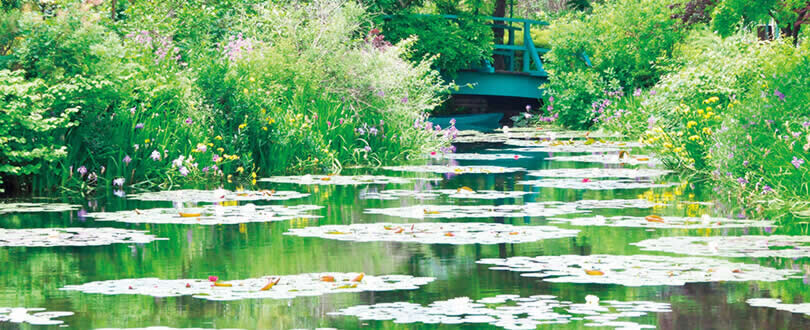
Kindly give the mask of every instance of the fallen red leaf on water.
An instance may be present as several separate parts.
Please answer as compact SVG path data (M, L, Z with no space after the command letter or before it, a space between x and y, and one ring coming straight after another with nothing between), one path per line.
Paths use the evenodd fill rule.
M351 280L354 282L358 282L362 281L362 280L364 277L364 273L360 273L358 276Z
M404 228L398 227L398 229L393 232L398 234L403 232L404 230Z
M444 234L444 236L451 237L455 236L452 232L448 232Z
M326 275L321 277L320 280L324 282L335 282L335 278L332 276Z
M597 270L585 270L585 272L587 275L596 276L600 276L604 275L604 272Z

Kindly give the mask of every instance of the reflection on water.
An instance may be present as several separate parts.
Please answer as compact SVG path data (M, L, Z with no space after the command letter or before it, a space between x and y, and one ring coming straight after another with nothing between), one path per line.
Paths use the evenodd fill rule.
M700 228L577 226L568 221L554 221L541 216L412 219L399 216L366 213L365 209L386 209L419 205L504 206L515 204L617 199L649 201L652 208L590 208L587 216L677 217L726 216L723 206L703 203L711 200L711 188L667 177L678 184L666 187L592 190L540 187L520 181L544 179L523 172L446 174L443 181L423 180L427 174L380 170L369 173L354 168L349 174L377 174L409 179L383 185L329 185L327 181L309 178L312 184L261 182L256 190L296 191L310 195L288 200L240 201L238 205L315 205L324 207L305 212L321 218L293 217L289 220L205 225L179 223L97 222L86 213L175 207L171 201L136 201L112 195L89 201L60 201L77 203L82 208L36 213L7 213L0 215L0 227L10 229L65 227L108 227L145 231L154 236L168 239L147 243L53 247L0 247L0 307L40 307L50 311L68 311L76 314L58 317L73 329L158 326L216 328L384 328L441 327L437 325L403 324L330 314L353 306L405 302L423 306L464 296L474 301L505 294L526 297L546 295L558 297L551 300L582 304L590 294L604 301L645 301L670 304L672 312L656 312L620 320L652 325L665 329L730 328L809 328L810 319L801 314L765 307L754 307L745 302L752 298L778 298L783 305L810 302L810 258L721 258L717 259L794 271L798 276L783 281L711 282L688 283L681 286L655 286L633 287L610 284L557 283L520 276L518 272L490 270L488 265L475 263L481 259L594 254L676 256L669 252L643 251L632 243L668 236L762 235L769 234L795 235L803 233L806 227ZM380 275L396 274L436 278L415 290L340 293L288 299L250 299L231 301L212 301L184 296L162 298L140 295L108 295L59 290L65 286L97 281L145 278L176 279L204 279L214 275L223 281L322 272ZM548 225L580 231L574 236L516 243L451 245L392 241L364 242L284 235L291 228L326 225L372 224L380 222L398 225L416 222L486 222L520 226ZM429 160L432 165L491 166L537 170L560 168L618 168L622 165L544 160L546 153L496 150L486 151L490 146L467 147L466 152L519 155L527 157L469 157L478 159ZM397 189L428 191L439 189L456 191L464 186L474 191L490 190L530 192L517 198L493 199L450 198L447 194L432 195L430 200L411 198L406 194L389 199L361 198L369 193ZM588 321L576 320L566 324L541 325L541 328L583 328ZM466 328L482 328L485 324L468 324ZM563 308L552 312L568 314ZM554 153L557 157L576 154ZM2 328L15 325L0 323Z

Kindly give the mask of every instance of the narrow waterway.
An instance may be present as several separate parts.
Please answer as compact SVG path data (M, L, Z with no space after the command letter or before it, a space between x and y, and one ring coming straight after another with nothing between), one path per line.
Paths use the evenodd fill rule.
M785 230L770 222L740 218L712 201L712 189L659 171L654 159L636 153L632 144L578 138L573 143L535 142L550 136L541 130L471 138L457 145L457 154L409 164L437 166L346 170L339 177L269 178L252 189L257 193L191 192L169 195L112 194L92 200L37 199L6 201L35 203L0 208L0 237L0 329L13 329L51 322L74 329L168 327L270 329L325 328L580 328L597 325L609 328L649 326L665 329L791 329L810 328L810 305L801 305L809 295L810 251L801 237L769 239L749 235L798 235L799 229ZM147 231L87 232L72 235L18 231L41 228L111 228ZM38 315L36 311L9 310L4 307L44 308L46 312L69 312L73 315ZM381 176L342 185L361 173ZM154 235L136 243L120 235ZM70 204L65 210L40 208L58 202ZM567 142L563 131L552 135Z

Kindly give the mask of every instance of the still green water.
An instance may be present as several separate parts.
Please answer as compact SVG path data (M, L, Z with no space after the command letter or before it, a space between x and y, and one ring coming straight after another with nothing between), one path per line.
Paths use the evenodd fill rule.
M446 176L441 182L378 186L314 186L259 183L261 188L312 193L310 197L282 202L254 202L258 204L312 204L325 206L316 213L324 218L232 225L165 225L100 222L78 216L77 211L58 213L17 213L0 215L0 227L11 229L53 227L111 227L145 230L165 240L133 245L121 244L93 247L60 247L40 248L0 247L0 307L41 307L51 311L70 311L76 314L61 318L67 327L77 329L142 327L280 329L330 327L335 328L490 328L484 324L449 325L397 324L390 321L362 321L350 316L333 316L326 313L357 305L404 301L422 304L459 297L478 299L503 294L530 295L554 295L563 300L583 302L587 294L606 300L645 300L672 304L672 313L651 313L626 320L665 329L789 329L810 328L810 317L774 309L750 307L745 301L750 298L773 297L791 303L810 301L807 273L810 269L810 258L724 258L767 266L803 270L802 277L776 282L731 282L693 283L682 286L627 287L619 285L552 283L475 263L479 259L519 256L611 254L656 254L672 256L676 254L645 252L628 244L655 237L679 235L721 235L762 234L764 229L695 230L606 227L579 227L561 223L553 226L582 230L576 237L544 240L530 243L486 245L456 245L380 242L353 242L282 235L290 228L335 224L387 222L495 222L528 226L548 224L543 217L416 220L366 214L363 209L422 204L509 204L536 201L566 201L646 197L669 202L670 206L653 210L645 209L594 210L596 214L645 216L651 214L687 216L730 213L717 205L678 205L677 201L711 201L712 190L699 184L668 188L596 191L532 187L515 183L528 178L525 172L498 174L469 174ZM137 295L106 295L58 290L64 286L104 280L151 277L164 279L205 278L213 274L224 280L329 271L334 272L364 272L368 274L402 274L437 278L416 290L332 294L281 300L260 299L220 302L185 297L159 298ZM423 202L407 199L388 201L360 199L360 190L407 189L454 189L464 186L479 189L532 191L523 198L491 201L442 198ZM524 153L528 158L487 161L457 161L461 165L495 165L531 169L577 167L603 167L599 164L545 161L546 153ZM81 202L87 212L173 206L171 202L139 202L111 195ZM563 325L545 325L540 328L584 328L586 322L576 321ZM29 325L0 322L0 329L39 328ZM801 234L802 228L775 228L774 233ZM488 146L476 145L458 152L483 152ZM392 176L406 173L377 171Z

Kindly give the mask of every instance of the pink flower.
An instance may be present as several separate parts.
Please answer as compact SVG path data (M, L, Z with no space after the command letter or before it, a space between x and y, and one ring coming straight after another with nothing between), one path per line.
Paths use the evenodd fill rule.
M331 127L332 124L331 121L326 121L328 127Z
M436 151L432 151L431 153L430 151L430 155L434 156L438 153Z
M515 155L513 156L515 160L519 159L520 158L519 155Z
M184 121L187 124L192 124L193 122L193 121L190 117L188 118Z
M797 170L804 162L804 160L802 159L798 159L798 158L794 156L792 161L791 162L791 163Z
M592 181L588 178L584 178L583 180L582 178L582 183L588 183Z
M218 281L218 277L216 276L209 276L208 279L210 282L214 282Z

